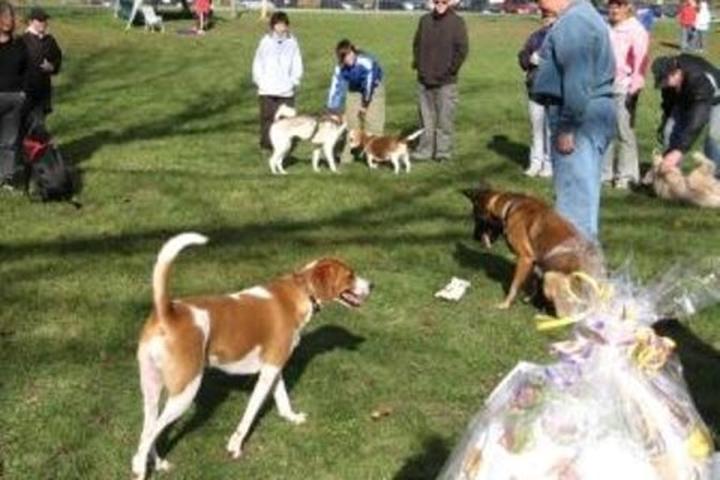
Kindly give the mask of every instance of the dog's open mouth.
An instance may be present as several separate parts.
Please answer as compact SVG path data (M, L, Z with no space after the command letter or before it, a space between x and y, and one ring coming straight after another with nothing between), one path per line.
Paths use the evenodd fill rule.
M357 308L361 306L365 298L360 297L350 290L345 290L347 291L342 292L338 298L338 301L344 305L351 308Z

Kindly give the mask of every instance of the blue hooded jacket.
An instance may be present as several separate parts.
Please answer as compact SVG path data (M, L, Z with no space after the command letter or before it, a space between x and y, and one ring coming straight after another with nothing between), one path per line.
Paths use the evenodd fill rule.
M362 93L362 104L366 107L370 102L375 89L381 82L383 75L383 71L376 59L372 56L363 52L357 52L356 62L351 66L341 65L336 66L334 72L330 89L328 96L327 107L330 110L340 110L344 104L347 91Z

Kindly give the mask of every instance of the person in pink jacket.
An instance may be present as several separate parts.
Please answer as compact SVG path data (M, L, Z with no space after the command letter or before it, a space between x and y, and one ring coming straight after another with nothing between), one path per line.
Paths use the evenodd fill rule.
M616 70L613 90L617 113L617 137L605 154L603 170L603 182L612 183L615 188L627 189L630 185L639 182L639 163L636 137L633 129L635 112L638 98L644 85L648 62L649 35L647 31L634 15L633 7L629 0L610 0L608 4L608 14L610 37L616 61Z

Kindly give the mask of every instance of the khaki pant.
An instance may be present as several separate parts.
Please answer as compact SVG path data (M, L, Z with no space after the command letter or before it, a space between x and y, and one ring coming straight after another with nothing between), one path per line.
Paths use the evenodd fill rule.
M420 159L434 158L439 160L452 158L454 144L454 120L458 97L457 84L451 84L434 87L427 87L422 84L418 84L419 107L421 120L424 131L415 152L414 157Z
M638 150L636 136L631 124L631 113L626 106L626 94L615 94L614 97L617 115L617 135L610 145L603 160L603 165L602 180L606 182L612 181L636 183L639 181L639 167ZM617 151L617 162L616 159L616 149Z
M378 135L384 134L385 112L385 93L384 84L380 83L375 90L371 101L367 109L365 117L364 126L366 131ZM358 92L348 92L346 102L345 117L348 131L362 127L360 126L359 112L362 105L362 94ZM340 163L349 163L353 161L353 156L350 150L349 142L346 141L341 154L340 159Z

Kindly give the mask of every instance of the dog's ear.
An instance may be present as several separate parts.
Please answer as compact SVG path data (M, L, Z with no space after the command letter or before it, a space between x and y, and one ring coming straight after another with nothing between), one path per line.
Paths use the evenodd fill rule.
M463 189L462 188L461 193L468 198L471 202L475 201L480 192L476 189L470 188L472 189Z

